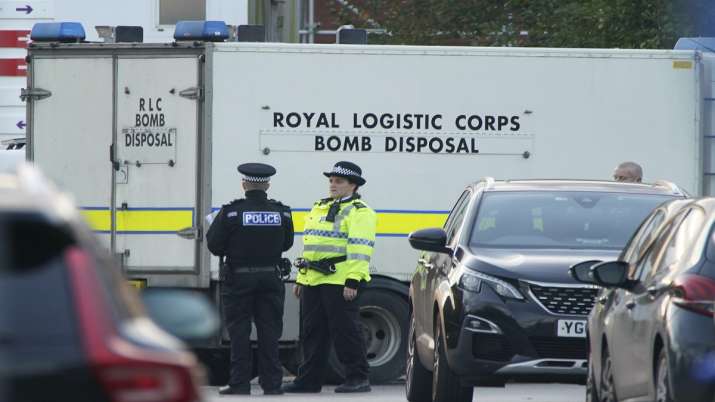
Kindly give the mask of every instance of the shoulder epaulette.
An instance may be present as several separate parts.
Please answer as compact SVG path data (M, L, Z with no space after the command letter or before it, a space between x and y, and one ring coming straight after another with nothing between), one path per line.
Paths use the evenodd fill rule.
M274 199L268 199L268 202L281 206L284 206L284 204L281 204L283 203L279 201Z
M321 199L314 204L320 205L331 202L334 200L330 197L326 198Z
M228 204L224 205L224 207L230 206L232 205L236 205L241 203L246 200L244 199L246 198L242 198L240 199L236 199L232 201Z
M363 202L359 200L354 200L352 204L358 209L363 208L367 208L367 205L363 203Z

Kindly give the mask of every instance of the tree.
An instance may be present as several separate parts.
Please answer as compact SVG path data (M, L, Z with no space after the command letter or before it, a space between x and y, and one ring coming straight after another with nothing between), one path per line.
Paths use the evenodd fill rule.
M390 34L370 37L370 43L430 45L534 46L565 47L636 48L671 48L679 37L693 35L693 13L698 11L691 6L700 0L381 0L352 0L352 4L359 8L370 11L370 19L376 21ZM365 26L360 17L336 6L334 12L341 23Z

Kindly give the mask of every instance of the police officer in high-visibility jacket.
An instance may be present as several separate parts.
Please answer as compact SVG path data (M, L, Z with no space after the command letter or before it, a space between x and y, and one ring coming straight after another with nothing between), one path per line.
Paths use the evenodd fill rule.
M206 236L208 248L213 254L227 258L222 275L221 296L226 323L231 342L231 371L228 385L220 388L219 393L223 395L250 395L250 382L252 377L250 336L251 322L255 322L258 339L259 382L265 394L273 395L282 394L281 388L283 375L282 366L279 359L279 340L282 332L285 291L280 271L281 254L292 246L294 234L290 208L277 201L268 198L266 192L269 187L269 178L277 172L272 166L260 163L249 163L238 166L238 170L243 176L243 186L246 197L224 205L211 224Z
M359 326L358 305L356 299L362 286L370 280L369 266L375 243L377 214L360 197L356 189L366 183L359 165L343 161L335 164L332 170L323 174L329 178L330 197L316 202L306 219L304 230L304 250L302 256L295 264L299 269L294 294L301 299L302 338L304 358L294 382L283 386L285 392L303 393L320 392L325 379L328 360L330 340L333 340L338 358L345 367L345 382L334 390L339 393L358 392L369 392L368 365L364 341Z

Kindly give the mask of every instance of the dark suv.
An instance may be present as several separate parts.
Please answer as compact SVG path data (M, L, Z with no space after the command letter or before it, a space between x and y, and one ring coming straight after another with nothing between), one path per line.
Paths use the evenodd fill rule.
M486 381L498 382L509 376L536 374L585 376L587 368L586 319L592 308L597 290L595 286L576 282L568 273L570 265L587 260L608 260L616 258L634 231L651 210L665 201L686 197L676 186L665 183L653 185L606 182L549 180L499 181L486 179L466 188L451 211L444 228L425 229L412 233L409 239L413 247L422 251L410 288L411 321L408 342L406 393L409 401L472 401L473 385Z
M587 384L587 401L624 401L689 402L712 401L715 396L715 330L713 320L715 311L715 197L702 199L674 201L660 206L649 215L617 260L595 264L576 264L571 271L576 279L604 287L589 318L590 363Z

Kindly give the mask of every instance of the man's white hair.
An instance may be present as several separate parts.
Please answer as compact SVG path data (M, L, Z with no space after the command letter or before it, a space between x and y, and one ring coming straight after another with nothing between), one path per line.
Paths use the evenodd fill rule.
M641 166L635 162L627 161L618 165L617 169L619 170L621 169L629 171L639 179L642 179L643 175L643 171Z

